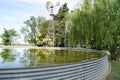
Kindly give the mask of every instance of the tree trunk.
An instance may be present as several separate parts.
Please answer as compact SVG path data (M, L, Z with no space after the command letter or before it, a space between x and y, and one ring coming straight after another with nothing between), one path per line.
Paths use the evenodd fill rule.
M111 57L109 58L113 61L116 61L117 59L116 49L116 45L114 43L110 48Z

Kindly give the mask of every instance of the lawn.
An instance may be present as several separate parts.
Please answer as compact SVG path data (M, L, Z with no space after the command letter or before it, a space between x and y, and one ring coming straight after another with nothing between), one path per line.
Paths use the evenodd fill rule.
M120 62L111 62L111 66L112 66L111 72L108 77L107 80L120 80Z

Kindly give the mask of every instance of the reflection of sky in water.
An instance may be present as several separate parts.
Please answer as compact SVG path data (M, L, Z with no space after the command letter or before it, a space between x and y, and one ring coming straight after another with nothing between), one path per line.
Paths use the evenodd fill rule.
M1 56L0 54L0 67L3 68L12 68L13 66L16 67L21 67L25 66L20 63L20 59L23 55L23 50L26 50L22 48L18 49L20 48L15 48L14 50L13 48L9 54L14 55L16 56L14 56L15 60L11 62L3 62L4 60ZM5 50L0 48L0 53L3 51Z
M3 59L0 57L0 64L3 64L2 63ZM0 66L1 66L1 65L0 65Z
M59 50L55 51L49 50L36 49L32 49L28 50L30 49L18 48L14 48L16 49L0 49L0 68L10 68L21 67L36 66L43 66L47 65L60 64L68 63L79 62L83 60L87 60L86 59L88 60L95 59L99 57L101 57L99 53L99 55L94 53L95 54L91 53L93 54L87 52L73 51L67 51Z

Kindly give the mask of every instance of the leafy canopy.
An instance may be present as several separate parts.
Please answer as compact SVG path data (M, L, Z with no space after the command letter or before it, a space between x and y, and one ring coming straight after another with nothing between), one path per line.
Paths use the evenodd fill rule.
M23 28L22 26L21 32L22 32L24 36L24 40L29 43L32 44L36 45L37 44L36 39L38 30L39 31L41 24L45 19L46 18L38 16L37 18L33 16L31 16L30 19L29 19L24 22L25 26Z
M9 45L13 44L14 41L13 38L14 37L18 36L17 32L13 29L6 30L8 29L4 28L4 31L1 36L2 39L2 43L5 45Z

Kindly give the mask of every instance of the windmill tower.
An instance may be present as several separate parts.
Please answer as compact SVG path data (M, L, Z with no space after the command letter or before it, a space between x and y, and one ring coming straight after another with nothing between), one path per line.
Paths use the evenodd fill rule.
M53 20L54 15L53 10L55 6L59 6L60 4L60 2L56 3L56 5L53 5L53 3L49 1L46 3L46 8L50 15L50 19L51 21L49 25L48 31L48 35L52 42L50 45L53 47L55 46L55 32Z

